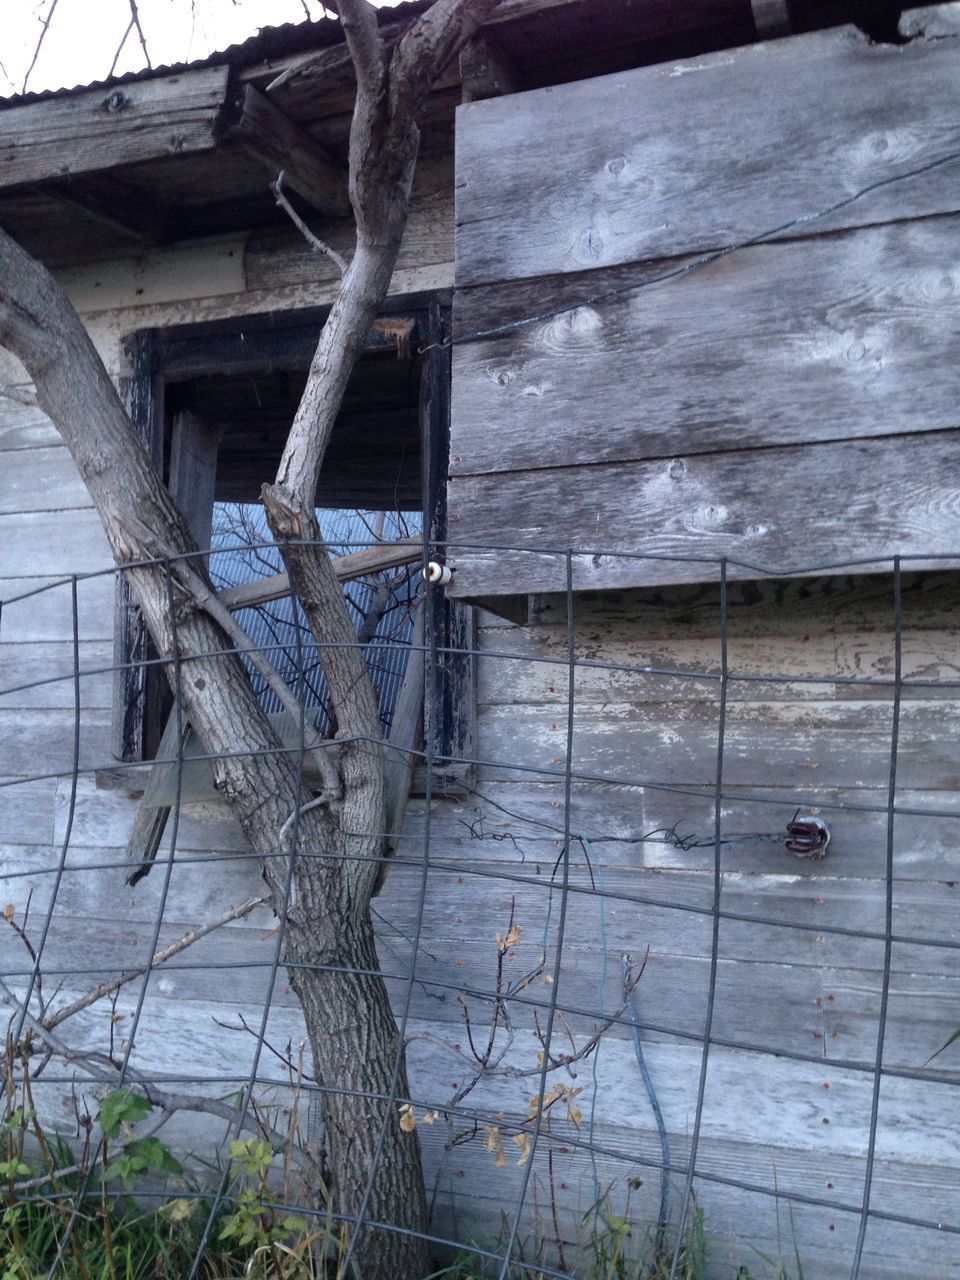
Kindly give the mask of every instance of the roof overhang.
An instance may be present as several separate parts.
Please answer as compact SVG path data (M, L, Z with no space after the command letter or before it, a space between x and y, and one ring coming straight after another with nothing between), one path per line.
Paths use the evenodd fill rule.
M355 78L338 22L326 21L270 31L199 64L117 78L94 86L32 96L0 105L0 224L49 265L56 267L142 251L144 247L270 226L283 220L269 185L281 169L306 211L327 219L347 216L346 155ZM852 20L856 0L789 0L740 0L505 0L458 65L441 70L423 125L424 134L450 149L454 108L464 98L534 88L743 44L790 28L800 30ZM421 2L378 11L385 40L397 40L428 4ZM902 7L877 0L876 12Z

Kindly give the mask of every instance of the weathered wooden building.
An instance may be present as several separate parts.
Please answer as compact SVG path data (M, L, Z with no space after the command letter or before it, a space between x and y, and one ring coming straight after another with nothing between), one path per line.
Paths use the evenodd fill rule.
M636 1233L657 1218L661 1142L636 1060L636 1026L670 1137L675 1206L692 1152L717 1276L796 1244L806 1278L848 1275L866 1203L862 1277L960 1276L960 1061L957 1046L927 1062L959 1024L958 977L960 422L954 375L960 319L960 3L929 8L826 0L506 0L478 43L438 81L427 113L408 229L383 322L358 370L332 446L321 501L330 506L422 510L454 573L437 624L467 655L441 657L438 788L428 805L417 782L380 900L382 964L402 1002L429 831L426 909L408 1030L415 1100L438 1109L467 1081L462 991L490 992L510 914L523 933L507 959L507 979L548 964L519 996L504 1074L482 1079L464 1104L523 1119L535 1081L539 1024L553 995L575 1046L615 1012L598 1050L562 1075L584 1118L557 1114L535 1160L523 1231L557 1259L554 1201L568 1250L599 1187L621 1204L629 1178ZM279 171L308 224L336 249L350 251L344 167L353 77L335 22L279 29L201 63L10 101L0 108L0 224L55 271L78 308L157 462L202 529L215 501L254 502L274 463L338 274L278 209L269 185ZM257 868L224 810L200 791L185 793L173 873L126 887L122 868L150 765L163 728L156 691L136 660L147 655L133 603L117 589L96 514L53 427L26 402L23 369L0 351L0 848L5 900L41 923L55 892L43 970L70 993L148 959L161 907L160 945L261 890ZM271 916L261 910L214 934L151 978L131 1059L139 1069L216 1083L245 1078L271 976ZM491 1242L525 1175L512 1156L500 1167L480 1136L451 1146L458 1120L420 1127L438 1234ZM797 809L820 815L832 832L825 860L798 859L783 843ZM279 1049L303 1038L295 997L277 983L266 1038ZM563 842L571 770L569 892L558 981L551 983L561 898L555 863ZM31 967L18 936L0 932L1 970L13 987ZM633 1008L623 1006L622 962L647 958ZM108 1039L112 1010L94 1006L83 1034ZM491 1003L466 996L475 1036L489 1024ZM214 1129L169 1125L184 1151ZM80 690L79 783L73 783L76 691ZM398 30L422 5L382 13ZM115 1013L129 1018L137 997L122 992Z

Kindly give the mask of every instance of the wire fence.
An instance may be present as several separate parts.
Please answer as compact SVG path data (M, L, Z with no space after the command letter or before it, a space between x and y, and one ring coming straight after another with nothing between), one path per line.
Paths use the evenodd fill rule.
M906 646L905 606L949 596L945 556L779 570L715 560L692 595L636 592L637 610L579 594L578 571L596 552L549 549L534 553L563 561L566 583L523 626L486 618L476 646L455 655L438 642L442 589L424 590L424 739L397 749L417 764L404 824L374 908L380 962L411 1073L407 1091L400 1048L381 1099L421 1141L437 1266L459 1254L463 1275L583 1276L763 1275L775 1248L783 1274L863 1277L899 1274L912 1256L916 1275L960 1275L960 1157L952 986L960 937L951 903L956 787L951 660ZM411 1232L367 1212L389 1129L381 1127L356 1212L320 1195L315 1175L325 1167L324 1101L344 1085L312 1075L284 930L297 859L330 857L293 844L275 851L287 870L282 901L264 892L255 855L219 808L187 787L203 746L168 759L177 783L155 873L136 894L122 887L131 867L124 846L148 781L145 764L110 759L107 733L116 660L105 660L101 602L113 571L38 586L0 605L0 713L9 712L0 800L5 910L0 996L7 1007L8 1135L24 1123L25 1097L43 1115L70 1101L72 1154L56 1174L4 1165L10 1203L59 1199L72 1209L49 1275L64 1269L69 1236L89 1197L102 1198L97 1099L128 1088L152 1102L123 1151L158 1134L196 1178L136 1181L146 1202L198 1201L206 1218L189 1274L242 1194L225 1142L257 1136L303 1174L271 1191L271 1211L335 1227L344 1275L368 1232ZM824 660L810 637L833 624L836 594L805 602L807 635L787 625L789 584L825 572L868 595L887 664L866 675ZM477 751L451 762L432 733L439 676L456 656L479 665ZM693 627L709 663L660 662L635 656L658 609L679 654ZM741 666L734 651L763 581L773 581L763 643ZM176 693L192 655L177 652L165 668ZM27 640L39 615L60 642ZM299 742L273 748L306 759L305 717ZM168 577L173 635L178 623L169 562L157 562ZM831 778L810 772L829 757L840 762Z

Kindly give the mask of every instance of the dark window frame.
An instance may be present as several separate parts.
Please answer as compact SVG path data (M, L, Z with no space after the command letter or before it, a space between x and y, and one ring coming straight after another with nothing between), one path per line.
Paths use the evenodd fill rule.
M133 372L121 387L134 426L155 464L163 471L167 422L166 389L169 384L205 374L254 372L274 367L308 367L329 307L263 314L136 331L127 342ZM435 789L458 791L471 784L476 746L475 612L469 605L448 600L437 590L431 611L433 633L426 638L434 650L433 676L424 693L431 710ZM390 298L379 311L382 318L413 320L411 342L423 348L419 405L421 429L421 480L424 529L431 558L443 558L447 516L446 489L450 426L449 291ZM118 577L116 599L113 752L119 761L144 761L149 717L161 719L156 682L148 679L149 638L127 582ZM388 347L396 341L391 335L372 332L367 350Z

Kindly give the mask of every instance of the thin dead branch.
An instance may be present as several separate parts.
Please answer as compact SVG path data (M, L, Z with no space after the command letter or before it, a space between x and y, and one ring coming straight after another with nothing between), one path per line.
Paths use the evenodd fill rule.
M137 0L128 0L131 17L131 21L137 32L146 63L147 69L152 69L152 63L150 57L146 39L140 20Z
M106 79L110 79L114 74L121 54L129 36L134 27L133 19L131 18L116 49Z
M271 900L268 896L248 900L239 906L231 908L216 919L187 932L174 942L157 952L148 966L128 971L93 988L77 999L42 1020L44 1026L50 1031L70 1017L116 991L123 986L141 976L149 969L157 967L216 930L248 915L259 906L269 905Z
M316 235L311 230L289 202L283 190L284 171L281 170L275 182L271 184L271 190L279 207L281 207L314 250L328 257L336 265L342 277L346 272L349 264L345 258Z
M159 1089L141 1073L127 1064L126 1079L136 1083L153 1106L161 1109L163 1123L178 1111L209 1114L234 1124L240 1119L244 1128L265 1136L279 1151L287 1141L284 1135L250 1116L242 1116L240 1110L217 1100L184 1093L176 1093ZM120 1068L109 1055L72 1047L47 1028L25 1008L15 993L0 978L0 1000L22 1016L25 1030L47 1048L50 1054L83 1070L93 1081L113 1087L121 1083ZM304 1154L304 1163L311 1163ZM161 1126L155 1123L154 1131Z
M30 62L24 77L21 88L21 93L26 93L29 79L37 63L41 49L50 27L52 19L60 0L51 0L46 17L43 21L41 31Z

